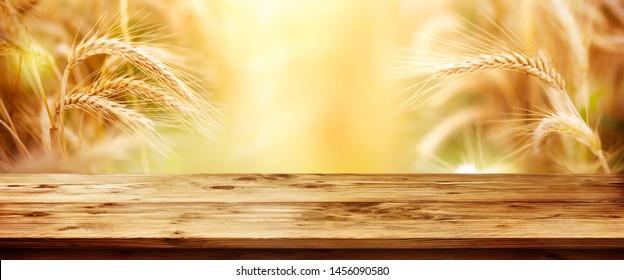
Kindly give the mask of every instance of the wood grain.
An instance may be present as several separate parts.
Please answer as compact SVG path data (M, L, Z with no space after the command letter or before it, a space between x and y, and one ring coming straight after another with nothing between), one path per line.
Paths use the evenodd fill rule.
M0 248L6 251L26 248L67 250L86 249L116 250L125 248L146 249L220 249L243 250L271 249L276 250L304 249L308 250L331 249L351 250L356 249L421 249L425 250L458 249L604 250L610 252L624 250L624 177L619 175L463 175L383 174L268 174L122 175L4 174L0 177Z

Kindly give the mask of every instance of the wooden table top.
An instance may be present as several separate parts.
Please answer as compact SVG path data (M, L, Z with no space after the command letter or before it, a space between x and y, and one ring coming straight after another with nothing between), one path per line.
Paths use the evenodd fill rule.
M79 175L57 174L1 174L0 179L0 249L57 249L61 250L126 249L156 250L167 249L196 249L349 250L408 250L503 249L624 250L624 175L456 175L434 174L208 174L174 175Z

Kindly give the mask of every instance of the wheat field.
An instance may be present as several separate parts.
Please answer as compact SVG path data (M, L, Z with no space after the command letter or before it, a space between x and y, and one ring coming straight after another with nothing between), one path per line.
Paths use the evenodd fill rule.
M624 2L616 0L529 0L525 1L483 0L297 1L139 0L92 1L65 0L0 0L0 172L140 173L145 172L281 172L586 173L621 173L624 167Z

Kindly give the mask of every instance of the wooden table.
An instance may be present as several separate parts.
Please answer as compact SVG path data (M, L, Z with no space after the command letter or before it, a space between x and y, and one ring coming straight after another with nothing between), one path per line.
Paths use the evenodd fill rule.
M6 259L315 259L624 259L624 175L455 175L403 174L270 174L115 175L4 174L0 176L0 258Z

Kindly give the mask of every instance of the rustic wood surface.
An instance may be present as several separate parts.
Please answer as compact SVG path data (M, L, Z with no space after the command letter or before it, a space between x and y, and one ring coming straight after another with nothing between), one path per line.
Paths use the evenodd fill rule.
M413 251L414 259L428 251L466 249L460 256L470 256L470 250L490 249L492 254L501 249L525 250L525 254L555 250L577 256L593 252L608 252L613 255L624 250L624 175L498 175L344 174L258 174L180 175L126 175L2 174L0 178L0 248L5 256L24 256L31 250L103 250L100 254L112 256L119 250L191 250L213 249L213 255L220 250L259 251L271 256L265 249L280 250L305 249L310 254L323 255L313 250L334 249L334 253L358 249L381 253L399 249Z

